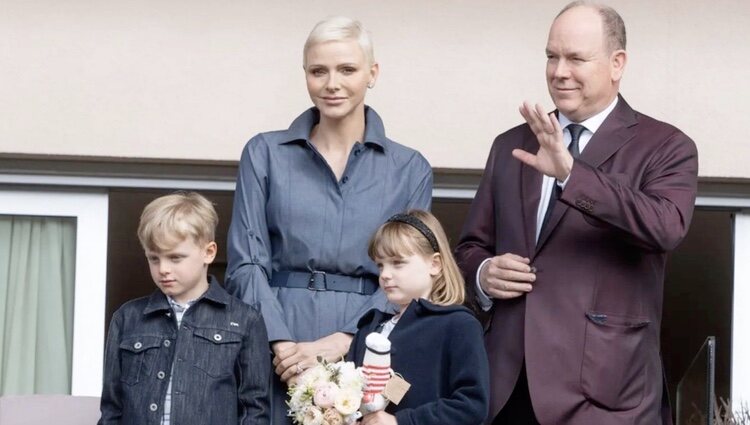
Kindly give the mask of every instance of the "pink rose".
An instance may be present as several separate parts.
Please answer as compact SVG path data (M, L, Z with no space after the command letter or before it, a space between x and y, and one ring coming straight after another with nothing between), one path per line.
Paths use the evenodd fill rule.
M339 387L335 383L329 382L325 382L316 386L314 390L314 395L313 400L315 405L322 408L327 408L332 407L334 403L339 392Z
M335 408L329 408L324 411L323 419L324 417L324 423L328 425L343 425L343 419L342 417Z

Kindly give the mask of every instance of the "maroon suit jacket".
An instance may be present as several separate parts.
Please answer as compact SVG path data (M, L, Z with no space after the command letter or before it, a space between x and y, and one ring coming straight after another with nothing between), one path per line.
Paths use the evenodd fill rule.
M490 420L503 407L513 389L525 358L531 399L538 419L542 425L563 424L657 424L667 419L661 412L664 388L660 348L660 326L666 253L676 247L688 230L696 197L698 161L694 142L676 128L636 112L620 97L614 110L608 116L575 163L567 183L538 242L535 238L537 208L540 201L542 174L510 156L514 147L536 153L539 144L526 123L497 136L455 253L469 285L474 286L477 268L484 259L507 252L529 257L537 270L532 292L513 300L495 300L485 342L490 363L491 383Z

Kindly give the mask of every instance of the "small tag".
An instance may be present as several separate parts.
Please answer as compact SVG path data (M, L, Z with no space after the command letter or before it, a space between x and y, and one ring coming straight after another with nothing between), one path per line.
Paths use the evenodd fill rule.
M395 404L398 405L406 393L409 389L411 385L401 377L397 375L393 375L387 383L383 391L383 395L389 400Z

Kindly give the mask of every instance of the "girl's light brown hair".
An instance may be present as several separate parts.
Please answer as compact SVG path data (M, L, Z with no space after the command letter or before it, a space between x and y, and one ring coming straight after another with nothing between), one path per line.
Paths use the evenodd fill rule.
M196 244L201 245L214 241L216 227L218 223L218 216L211 202L201 195L195 192L185 192L181 191L157 198L148 204L142 212L137 233L142 246L146 250L158 252L172 249L186 239L191 238Z
M440 223L431 213L420 210L410 210L406 214L416 217L426 225L434 235L437 240L442 267L441 273L434 279L430 299L434 304L443 305L463 304L465 297L465 283L452 254L447 237ZM369 241L368 254L373 260L380 258L402 257L417 254L428 257L436 253L428 240L421 232L411 225L403 222L393 221L382 224Z

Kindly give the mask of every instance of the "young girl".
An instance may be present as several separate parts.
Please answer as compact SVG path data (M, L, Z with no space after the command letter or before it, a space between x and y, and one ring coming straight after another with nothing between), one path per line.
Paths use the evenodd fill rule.
M484 421L488 411L489 384L488 363L483 343L482 328L470 311L461 305L464 299L464 282L450 250L446 235L436 218L428 212L412 210L405 214L396 214L379 228L370 241L368 253L380 268L379 284L390 302L399 309L395 315L372 310L361 319L349 353L349 359L361 366L364 357L366 336L372 332L379 332L387 336L391 342L391 368L412 385L398 405L391 403L385 410L367 415L362 419L362 425L429 425L433 424L478 425Z

